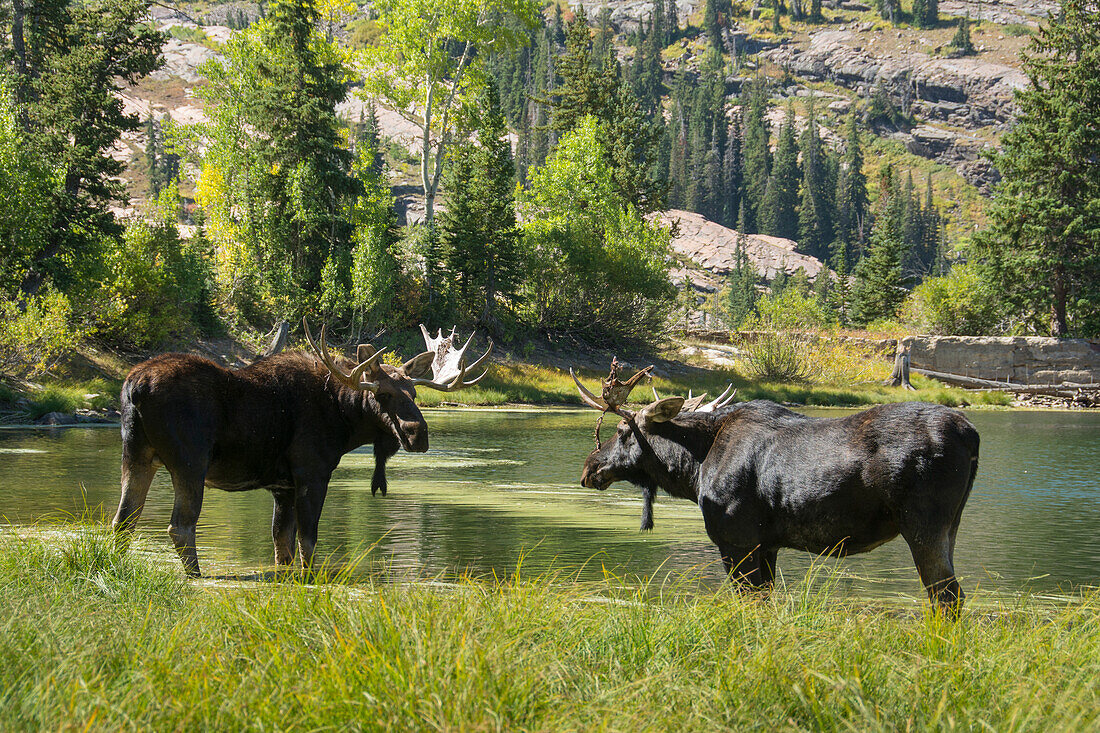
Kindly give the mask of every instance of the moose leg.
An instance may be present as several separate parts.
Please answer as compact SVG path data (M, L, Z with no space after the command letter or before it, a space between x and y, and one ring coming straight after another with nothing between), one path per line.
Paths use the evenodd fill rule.
M200 577L196 546L196 525L201 511L204 489L204 478L184 477L178 472L173 474L174 494L174 504L168 532L182 561L186 574L191 577Z
M371 487L373 496L380 490L383 497L387 495L387 480L385 471L387 462L397 451L399 447L398 441L391 436L380 436L373 445L375 461L375 467L372 477Z
M761 585L763 587L770 587L774 582L778 552L775 550L766 550L760 547L754 554L759 556L759 566Z
M317 540L319 519L327 491L327 481L298 491L295 502L296 516L298 528L298 549L303 569L307 570L311 567Z
M643 489L643 507L641 523L640 527L641 531L648 531L652 530L654 526L653 517L653 505L656 494L656 487L646 486Z
M955 576L953 565L953 552L952 533L948 527L930 537L917 536L913 538L905 537L910 547L920 578L932 602L938 610L956 618L964 600L964 594Z
M274 544L275 562L277 566L289 565L293 560L295 552L295 544L297 532L297 517L295 497L292 492L274 493L274 507L272 523L272 535Z
M128 543L143 509L151 483L157 469L153 464L151 457L135 458L124 451L122 467L121 499L112 524L121 542Z

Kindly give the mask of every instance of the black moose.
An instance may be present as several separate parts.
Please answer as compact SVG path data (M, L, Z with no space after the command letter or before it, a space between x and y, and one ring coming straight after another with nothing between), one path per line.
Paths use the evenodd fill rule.
M415 401L418 385L448 392L475 384L485 373L467 381L466 374L482 365L493 348L490 339L487 352L467 365L465 354L474 336L457 350L455 333L433 337L421 326L427 350L397 367L380 361L385 350L359 344L356 364L330 357L323 327L319 347L302 320L306 336L316 356L300 352L279 353L240 369L226 369L207 359L189 354L162 354L133 367L121 390L122 436L122 495L113 524L122 537L129 537L142 511L153 476L161 465L170 472L174 489L174 504L168 531L188 575L199 576L195 529L202 505L204 485L234 492L265 488L275 497L272 530L277 565L292 563L296 542L303 567L310 567L317 539L318 524L330 477L345 453L372 442L376 459L371 491L386 493L385 463L401 447L413 452L428 451L428 427Z
M686 400L677 396L659 399L635 413L594 395L574 377L584 402L592 408L622 416L615 437L597 446L586 460L580 484L602 490L617 480L629 481L650 494L659 489L699 504L709 538L717 545L729 576L747 586L761 588L773 583L778 549L787 548L840 556L868 551L900 535L908 544L924 586L935 606L955 613L965 597L954 574L953 553L962 511L977 473L979 434L962 413L943 406L912 402L882 405L844 418L818 418L801 415L769 401L741 403L708 412L682 412Z

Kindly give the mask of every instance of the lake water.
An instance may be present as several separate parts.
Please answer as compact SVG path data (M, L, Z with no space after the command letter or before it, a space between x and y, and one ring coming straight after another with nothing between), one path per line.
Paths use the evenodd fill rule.
M370 496L373 459L369 446L345 456L331 483L320 526L318 560L372 548L370 557L388 564L394 571L423 577L467 571L477 575L510 575L521 560L525 571L538 572L551 568L598 578L606 567L620 574L647 575L693 569L707 581L720 582L723 571L694 504L662 495L655 506L655 531L638 532L641 502L637 489L620 482L603 493L579 487L580 468L593 443L594 412L565 410L509 411L427 410L432 448L428 454L399 453L389 464L389 496ZM1100 584L1100 413L1005 411L968 413L982 437L980 469L958 536L955 566L967 592L1050 592ZM0 515L7 523L32 523L101 508L110 517L118 502L120 438L116 428L0 429ZM263 491L231 494L208 488L199 527L199 553L204 572L271 568L271 498ZM919 582L905 543L900 538L872 552L836 562L843 570L842 589L860 594L920 596ZM139 529L150 541L170 547L166 529L172 506L171 480L162 468L152 486ZM813 557L789 549L779 553L780 571L788 585L803 579ZM836 417L845 412L833 410L813 413Z

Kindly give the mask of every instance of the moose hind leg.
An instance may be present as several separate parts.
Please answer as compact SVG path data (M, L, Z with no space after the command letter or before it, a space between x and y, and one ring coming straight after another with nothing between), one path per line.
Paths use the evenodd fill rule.
M934 537L927 539L912 539L906 537L920 577L930 599L938 611L942 611L953 617L957 617L965 596L955 574L953 563L953 534L948 528Z
M151 483L157 469L150 458L135 459L128 455L124 455L122 469L121 494L119 505L113 520L112 525L118 536L124 541L128 541L143 510Z
M298 529L298 549L303 569L310 570L317 541L319 520L327 491L327 483L312 486L304 490L298 491L295 503L295 507Z
M289 565L293 560L295 552L295 546L297 531L297 515L294 495L290 492L274 494L274 507L272 523L272 535L274 544L275 562L277 566Z
M174 495L174 504L168 532L180 557L188 577L200 577L196 545L196 528L202 505L204 488L204 479L186 478L173 473Z

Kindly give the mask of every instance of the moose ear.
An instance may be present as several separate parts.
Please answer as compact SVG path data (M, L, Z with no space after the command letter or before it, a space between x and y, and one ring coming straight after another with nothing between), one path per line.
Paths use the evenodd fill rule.
M427 377L431 372L431 368L437 352L432 351L425 351L409 360L404 363L401 368L406 377L413 379L418 379Z
M681 397L668 397L656 401L645 407L641 412L641 416L644 422L665 422L670 420L677 416L682 410L685 400Z
M357 348L357 362L361 364L362 362L366 361L375 354L377 350L370 344L359 344Z

